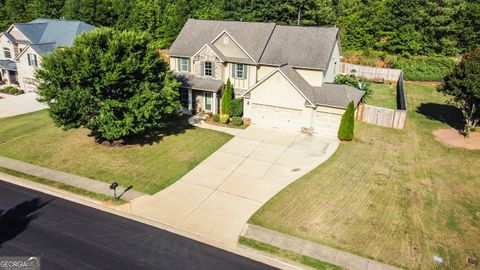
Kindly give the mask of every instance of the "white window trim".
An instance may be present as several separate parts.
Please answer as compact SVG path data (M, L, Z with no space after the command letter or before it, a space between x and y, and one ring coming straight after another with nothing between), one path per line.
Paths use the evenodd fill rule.
M214 105L214 94L209 92L205 92L204 97L204 110L207 111L213 111ZM210 103L211 108L209 109L207 109L207 95L211 95L211 105Z
M8 59L12 59L11 51L10 48L6 47L4 47L3 50L4 57ZM9 57L7 57L6 53L8 50Z
M38 66L38 59L36 54L29 54L31 53L27 54L28 62L29 66L39 67Z
M205 61L204 64L204 70L203 72L204 76L209 77L213 77L213 62L209 61ZM210 73L210 75L207 75L207 63L211 64L210 65L210 69L209 67Z
M233 65L233 74L234 79L245 80L246 78L246 66L245 64L235 63ZM238 67L240 64L243 68L242 69L242 76L238 76L238 71L239 71Z
M189 60L191 59L185 58L180 58L179 63L179 72L186 73L190 72L189 71ZM185 64L186 69L183 69L183 68ZM182 61L185 61L185 63L182 63Z

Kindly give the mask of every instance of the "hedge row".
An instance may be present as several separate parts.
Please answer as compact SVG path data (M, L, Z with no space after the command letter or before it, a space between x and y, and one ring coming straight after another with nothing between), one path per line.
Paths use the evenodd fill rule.
M404 80L425 81L442 81L443 79L454 66L456 63L454 59L446 57L436 57L418 56L413 57L409 58L398 57L397 59L392 59L389 65L393 68L402 69L404 73Z

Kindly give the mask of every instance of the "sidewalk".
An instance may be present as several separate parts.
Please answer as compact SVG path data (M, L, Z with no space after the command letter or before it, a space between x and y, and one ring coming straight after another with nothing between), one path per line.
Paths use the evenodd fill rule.
M23 173L50 180L63 183L72 186L93 192L112 196L112 191L109 186L111 184L75 175L50 169L8 158L0 156L0 166L9 169ZM139 198L148 194L132 190L128 190L120 197L125 200L128 201ZM122 194L126 189L123 187L117 187L117 193L118 195Z
M244 130L240 129L232 128L218 126L209 124L205 122L203 118L194 116L189 119L189 123L194 126L198 127L217 131L226 133L235 136L239 134Z
M247 224L242 232L241 236L277 247L286 250L303 255L342 267L353 270L401 270L399 268L388 265L366 258L315 243L267 229L262 227L250 224Z

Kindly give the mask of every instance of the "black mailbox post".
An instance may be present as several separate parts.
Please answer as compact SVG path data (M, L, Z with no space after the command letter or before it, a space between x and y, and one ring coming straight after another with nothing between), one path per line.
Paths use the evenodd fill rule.
M113 182L110 186L110 190L111 189L113 190L113 194L115 199L117 198L116 193L116 188L118 187L118 183L117 182Z

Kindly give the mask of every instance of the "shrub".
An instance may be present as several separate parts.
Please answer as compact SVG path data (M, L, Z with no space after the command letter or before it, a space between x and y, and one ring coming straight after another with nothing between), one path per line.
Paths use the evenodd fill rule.
M220 115L218 114L214 114L213 113L212 118L214 122L219 122L220 120Z
M404 80L430 81L441 81L448 73L452 69L456 63L452 58L444 57L415 56L410 58L398 58L390 60L390 67L398 69L402 69L404 73Z
M232 100L230 106L230 115L239 117L243 116L243 99L239 98Z
M0 92L8 94L15 95L23 94L24 92L24 91L15 87L11 86L8 86L0 90Z
M364 98L366 98L371 95L372 91L370 84L366 81L361 81L356 79L351 75L337 75L334 80L334 83L337 84L349 85L350 86L366 92L365 93Z
M229 115L225 114L221 114L220 117L220 122L223 124L227 124L229 121Z
M231 123L236 126L241 126L243 123L243 119L241 117L235 116L231 118Z
M224 90L221 101L221 113L224 114L230 114L230 106L232 99L232 89L230 80L228 79L225 87Z
M346 110L344 114L342 115L341 122L338 133L338 138L343 141L350 141L353 139L354 135L354 113L355 111L353 99L348 105Z

